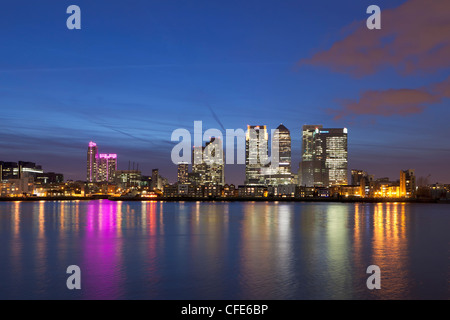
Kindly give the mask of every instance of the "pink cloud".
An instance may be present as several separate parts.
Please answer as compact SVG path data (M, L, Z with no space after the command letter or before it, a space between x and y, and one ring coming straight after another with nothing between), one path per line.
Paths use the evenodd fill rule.
M359 101L353 100L345 100L337 101L341 104L342 108L338 110L328 110L328 113L333 114L335 121L344 117L354 117L360 115L385 116L390 116L397 115L404 116L421 113L428 105L441 102L443 98L450 98L450 77L442 82L433 85L429 88L407 89L368 90L362 93Z
M357 76L361 76L375 73L381 68L389 66L394 68L399 72L408 74L418 72L432 72L442 68L450 68L450 0L411 0L394 9L382 10L382 30L371 30L367 29L365 20L360 22L353 33L332 45L330 49L318 52L308 59L302 59L298 64L303 65L309 64L328 67L335 71L347 73Z

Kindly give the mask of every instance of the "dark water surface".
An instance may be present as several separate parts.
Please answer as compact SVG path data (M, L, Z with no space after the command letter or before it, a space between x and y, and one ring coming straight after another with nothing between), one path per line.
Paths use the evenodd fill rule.
M450 299L450 206L443 204L420 204L386 203L380 204L235 202L229 203L197 202L116 202L102 200L96 201L0 202L0 299ZM78 265L81 269L81 290L68 290L66 285L68 265ZM368 265L378 265L381 269L381 290L369 290L366 285Z

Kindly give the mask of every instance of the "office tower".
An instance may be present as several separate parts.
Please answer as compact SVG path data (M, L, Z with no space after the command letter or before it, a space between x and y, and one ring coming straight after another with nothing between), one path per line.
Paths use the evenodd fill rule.
M325 167L325 173L323 183L324 186L348 185L348 171L347 132L347 128L323 128L320 130L316 128L317 136L317 142L321 144L320 149L323 153L320 158L322 163Z
M328 173L328 186L343 185L348 185L348 152L347 147L348 143L347 132L347 128L339 128L337 129L324 129L320 131L320 134L323 138L323 146L325 149L325 166Z
M265 184L264 177L263 167L267 167L268 163L268 134L267 129L265 125L261 126L248 126L246 134L246 168L245 170L246 174L245 185L258 185Z
M291 140L290 131L281 123L277 128L277 130L274 135L274 139L278 142L279 163L280 173L287 173L291 174Z
M184 184L188 183L188 163L184 162L180 162L177 167L177 180L179 184Z
M400 196L403 197L409 198L414 196L415 194L416 188L416 184L415 171L412 169L408 169L410 170L400 171Z
M347 185L348 181L347 172L348 159L347 144L347 128L321 128L321 126L303 126L303 144L301 169L302 181L302 185L311 186L324 186Z
M291 142L290 131L282 124L280 124L274 133L272 140L271 161L270 166L262 168L264 175L265 185L273 185L273 186L290 184L292 183L291 160ZM275 157L278 160L275 162Z
M97 174L96 181L99 182L114 182L114 179L115 173L117 169L117 154L98 154L97 157Z
M206 143L204 151L204 161L206 165L206 184L219 185L223 186L225 184L224 167L224 158L223 145L221 139L219 138L212 137L209 142Z
M210 141L206 143L205 147L199 146L194 146L192 157L193 159L192 172L189 176L190 183L205 185L225 185L224 164L224 155L222 141L218 138L212 137Z
M88 148L87 157L87 182L96 182L97 174L97 167L98 149L97 144L91 141L89 144Z
M299 169L299 184L306 186L322 186L325 179L326 170L324 165L322 162L323 156L323 152L321 148L322 145L319 136L319 131L324 127L321 125L304 125L302 128L302 160Z
M206 176L207 166L203 158L204 147L200 146L195 146L193 147L192 158L192 172L189 176L189 179L191 183L196 184L205 184L206 180Z

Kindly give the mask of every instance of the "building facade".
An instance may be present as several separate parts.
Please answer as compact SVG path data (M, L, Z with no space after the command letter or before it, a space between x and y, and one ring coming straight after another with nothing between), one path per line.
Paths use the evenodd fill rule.
M96 182L110 182L110 183L114 182L115 174L117 170L117 154L98 154L97 159L97 175Z
M265 174L268 174L262 169L268 166L268 135L267 128L264 124L259 126L247 126L246 139L246 165L245 172L246 176L245 183L247 185L265 185Z
M324 187L348 184L348 151L347 147L348 143L348 133L346 128L324 128L321 126L303 126L302 139L302 163L300 164L301 178L301 184L305 186L315 186Z
M410 198L415 196L416 188L416 183L415 170L411 169L407 170L401 170L400 173L400 197L403 197Z
M97 167L98 149L97 144L91 141L89 144L87 154L87 177L86 181L92 183L97 181Z
M177 180L179 184L186 184L189 182L188 169L188 163L184 162L182 162L178 164L177 169Z

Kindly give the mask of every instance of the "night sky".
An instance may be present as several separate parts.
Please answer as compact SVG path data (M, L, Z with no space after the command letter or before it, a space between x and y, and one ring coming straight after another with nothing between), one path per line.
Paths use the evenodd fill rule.
M96 141L100 153L118 153L119 169L127 169L129 161L138 163L144 175L156 168L173 183L176 179L176 167L170 161L172 131L178 128L193 130L194 120L203 120L203 128L234 129L263 124L274 130L281 122L292 132L292 170L297 173L301 150L301 127L305 124L322 124L326 127L347 127L349 132L349 169L362 169L378 177L399 178L400 169L415 169L418 177L431 175L429 183L450 183L450 125L450 0L396 0L238 1L158 1L16 0L1 3L0 11L0 161L31 161L42 165L44 170L64 173L66 179L86 179L86 154L89 141ZM374 3L382 8L382 30L366 29L367 7ZM66 8L73 4L79 5L82 12L82 30L68 30ZM244 182L244 166L226 166L226 182L240 184Z

